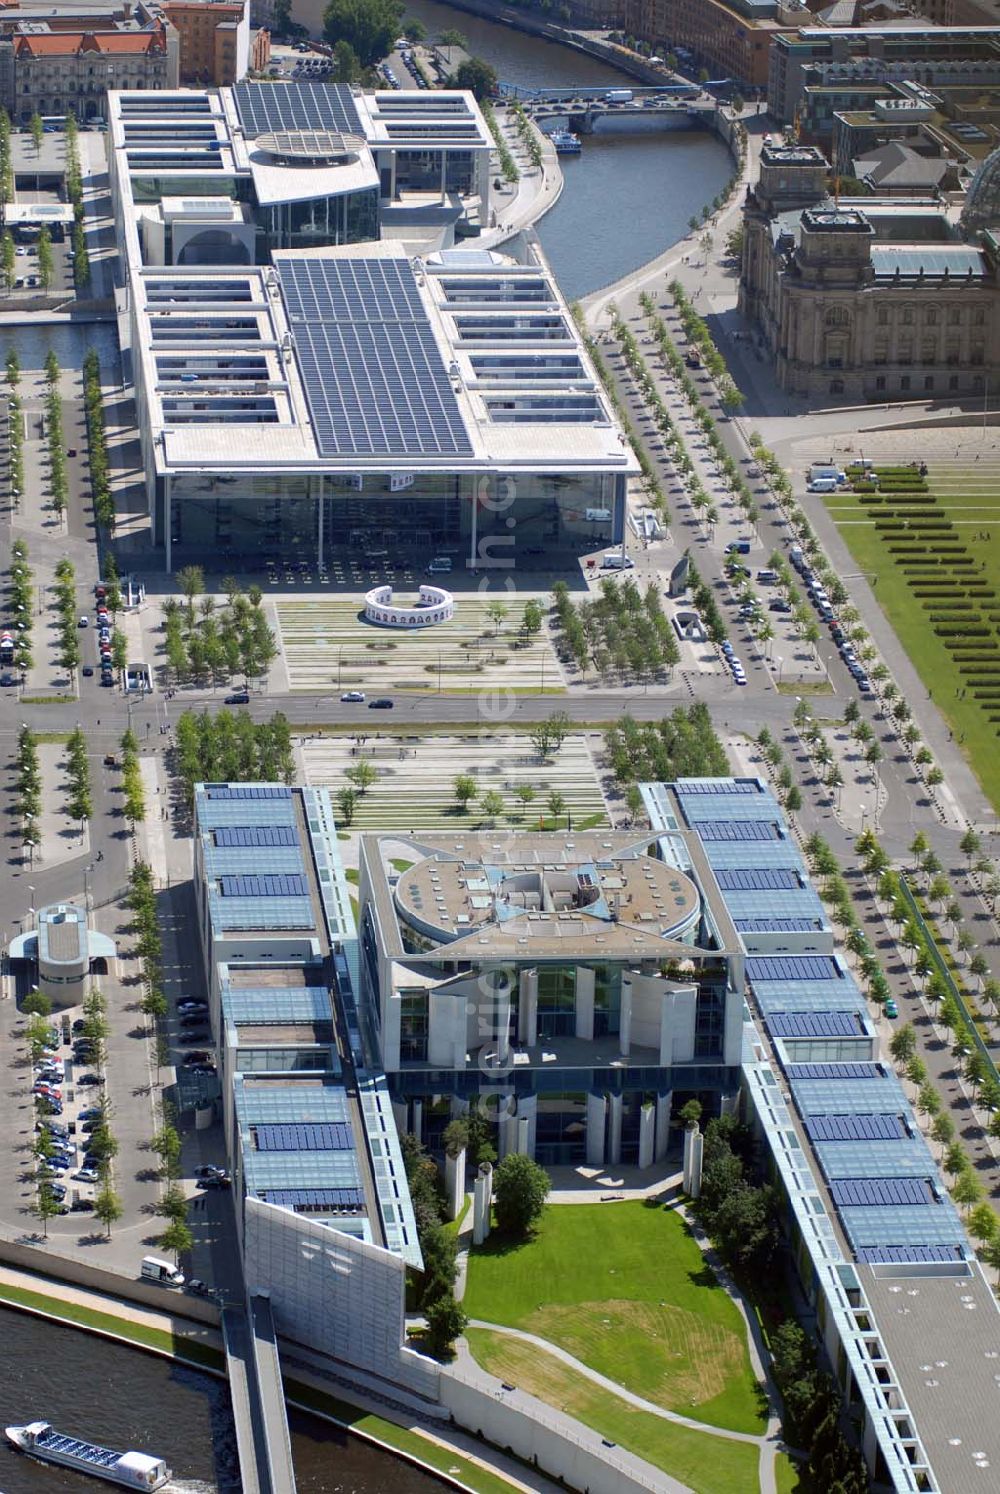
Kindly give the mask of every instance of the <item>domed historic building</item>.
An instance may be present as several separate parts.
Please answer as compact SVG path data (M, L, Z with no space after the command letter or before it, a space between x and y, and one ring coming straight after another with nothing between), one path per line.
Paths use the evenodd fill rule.
M998 280L1000 242L991 227L1000 227L1000 150L983 161L970 187L961 221L956 224L943 203L933 197L865 197L831 200L827 186L829 167L823 154L813 146L773 144L762 148L759 179L746 198L739 309L755 324L782 389L820 401L943 400L981 395L1000 367Z

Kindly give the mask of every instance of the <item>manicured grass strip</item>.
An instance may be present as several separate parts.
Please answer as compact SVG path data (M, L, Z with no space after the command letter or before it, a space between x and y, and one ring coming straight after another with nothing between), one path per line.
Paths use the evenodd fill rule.
M533 1240L514 1246L496 1236L470 1252L464 1307L471 1318L518 1328L553 1342L593 1369L657 1405L713 1425L758 1436L765 1425L747 1348L745 1325L737 1307L718 1284L679 1212L637 1201L600 1205L562 1205L549 1207Z
M444 1226L446 1233L453 1235L457 1237L468 1213L472 1205L472 1194L466 1194L463 1205L459 1214L454 1221L448 1221Z
M224 1355L213 1347L174 1333L124 1318L91 1309L83 1305L12 1285L0 1284L0 1299L12 1306L25 1308L71 1326L111 1336L217 1371L224 1369Z
M329 1417L354 1433L365 1436L378 1443L429 1466L444 1476L482 1494L509 1494L513 1486L502 1476L480 1466L453 1449L442 1446L417 1432L363 1411L314 1388L286 1378L284 1383L287 1400L303 1409Z
M777 1452L775 1460L775 1479L777 1494L801 1494L805 1486L801 1483L800 1466L784 1452Z
M465 1335L477 1362L496 1377L531 1394L597 1431L600 1435L675 1477L697 1494L747 1494L758 1489L759 1454L756 1447L688 1429L629 1405L535 1346L490 1331L468 1328Z

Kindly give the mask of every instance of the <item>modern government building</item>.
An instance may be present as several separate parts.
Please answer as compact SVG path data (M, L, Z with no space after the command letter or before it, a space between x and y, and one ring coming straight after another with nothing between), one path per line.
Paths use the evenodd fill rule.
M782 1200L782 1219L809 1316L857 1427L874 1484L908 1494L962 1494L988 1487L1000 1460L1000 1312L863 997L846 964L778 803L758 778L643 785L650 831L363 836L356 931L327 792L274 785L200 784L196 790L195 893L219 1058L219 1077L181 1075L181 1105L223 1110L248 1290L267 1294L284 1351L334 1362L332 1371L448 1406L450 1372L404 1346L405 1270L421 1262L397 1135L406 1129L436 1148L444 1123L475 1103L495 1119L498 1155L519 1152L614 1179L621 1164L653 1168L680 1152L679 1106L698 1095L709 1115L736 1109L758 1132L762 1161Z
M436 550L445 543L476 564L516 564L518 551L553 543L582 550L622 537L628 477L638 471L568 307L532 237L518 234L496 250L476 245L491 224L488 130L471 93L360 93L344 86L243 83L231 89L110 95L111 177L125 281L118 294L119 329L127 377L134 381L153 540L165 550L168 570L211 551L229 566L237 557L323 560L335 545Z

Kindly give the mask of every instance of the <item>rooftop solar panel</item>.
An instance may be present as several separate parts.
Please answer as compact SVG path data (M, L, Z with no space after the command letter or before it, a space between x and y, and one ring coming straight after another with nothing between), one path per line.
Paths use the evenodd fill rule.
M216 847L241 848L286 847L297 846L300 840L294 826L237 826L219 828L214 831L214 843Z
M786 1072L789 1080L794 1086L795 1080L841 1079L881 1079L885 1077L885 1070L880 1064L848 1062L846 1063L805 1063L788 1065Z
M273 1204L288 1208L319 1209L328 1208L332 1210L340 1208L358 1209L364 1205L364 1194L362 1189L348 1188L279 1189L270 1188L259 1190L260 1197Z
M829 956L790 956L756 957L748 959L746 967L747 978L752 982L777 980L784 981L821 981L842 979L842 972L835 959Z
M901 1178L860 1178L846 1179L830 1182L830 1196L837 1208L909 1205L929 1205L934 1202L934 1195L927 1179L905 1177Z
M740 841L747 842L776 840L780 838L778 828L774 823L755 820L743 821L724 820L720 821L705 820L698 823L696 829L703 840L710 842Z
M757 781L741 779L709 779L705 780L678 780L676 786L678 797L682 799L688 795L748 795L766 792Z
M805 1121L806 1128L813 1141L882 1140L896 1140L908 1135L901 1116L894 1114L865 1114L858 1113L845 1115L824 1115L807 1117Z
M278 785L242 784L220 784L205 784L206 795L211 801L242 800L291 799L291 789Z
M821 929L823 925L822 919L805 917L795 918L779 918L758 917L754 918L734 919L736 929L740 932L806 932Z
M218 880L223 897L259 898L264 897L291 897L308 895L308 882L305 876L295 874L223 876Z
M331 130L349 134L364 134L354 99L348 85L291 82L262 84L251 82L239 82L232 90L244 134L250 139L272 132L286 130Z
M278 269L318 450L327 457L345 454L384 456L472 456L473 449L444 360L419 293L412 264L404 259L353 259L341 261L311 258L279 262Z
M344 1123L320 1123L316 1124L282 1124L258 1125L255 1129L256 1143L258 1151L337 1151L353 1148L354 1143L351 1125Z
M724 892L780 890L800 890L804 884L803 879L793 868L719 868L715 874L720 890Z
M860 1247L856 1252L858 1260L869 1263L902 1264L910 1263L914 1264L958 1261L966 1258L965 1253L959 1245L921 1245L899 1246L885 1245Z
M840 1036L845 1037L859 1037L863 1031L858 1013L847 1011L788 1011L768 1014L765 1019L766 1025L775 1038L802 1038Z

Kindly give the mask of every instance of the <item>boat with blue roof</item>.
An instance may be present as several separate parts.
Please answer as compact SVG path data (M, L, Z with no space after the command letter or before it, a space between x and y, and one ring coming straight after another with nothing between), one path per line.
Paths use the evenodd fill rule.
M131 1490L154 1491L163 1489L171 1477L171 1472L162 1459L134 1451L115 1451L56 1430L44 1420L20 1426L7 1426L5 1432L7 1439L22 1452L38 1460L67 1467Z

